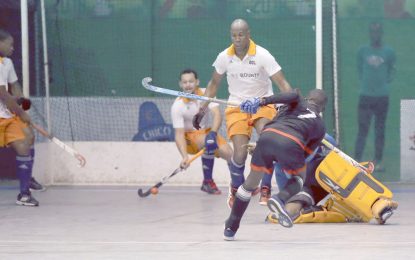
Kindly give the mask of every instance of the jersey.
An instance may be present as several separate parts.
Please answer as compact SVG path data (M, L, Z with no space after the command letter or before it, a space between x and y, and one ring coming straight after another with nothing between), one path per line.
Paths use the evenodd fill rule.
M390 91L390 82L392 81L395 70L394 65L396 61L395 53L393 49L387 46L383 46L380 48L373 48L372 46L366 45L359 49L357 58L358 62L358 70L360 82L360 94L366 96L377 97L384 96L388 96Z
M269 128L277 129L286 133L294 137L302 143L309 150L305 152L313 153L311 152L318 147L325 134L325 129L324 122L318 113L315 112L308 102L297 94L289 93L281 93L280 96L289 96L286 103L279 107L277 116L270 122L264 126L264 129Z
M174 102L171 109L171 116L172 120L173 128L184 128L185 132L188 132L196 130L193 126L192 121L193 117L198 113L201 106L202 101L196 100L191 100L182 97L178 97ZM201 129L205 129L208 128L208 123L210 119L210 114L209 110L215 107L219 107L219 104L211 102L208 106L209 109L206 114L203 118L200 124ZM203 95L205 90L204 88L202 89L199 88L201 94Z
M9 83L14 83L18 80L14 67L12 60L8 58L4 57L5 58L0 58L0 86L6 86L7 89ZM0 118L11 118L13 115L2 101L0 101Z
M214 67L217 73L222 74L227 73L228 90L230 95L228 100L234 102L242 102L242 101L252 97L263 97L273 95L272 84L270 77L281 70L280 66L272 55L264 48L255 44L251 39L247 55L242 60L235 55L235 51L233 45L221 52L217 57L212 66Z

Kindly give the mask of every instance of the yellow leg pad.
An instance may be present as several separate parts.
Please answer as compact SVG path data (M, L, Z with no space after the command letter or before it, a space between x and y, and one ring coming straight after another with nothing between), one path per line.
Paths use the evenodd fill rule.
M332 211L327 211L327 210L323 208L322 210L318 211L314 211L307 213L302 213L296 218L294 222L295 224L304 223L342 223L347 222L347 220L345 216L338 212Z
M341 202L341 205L346 206L356 212L361 218L361 220L367 222L374 217L371 207L380 198L392 198L393 194L388 188L378 181L372 176L367 174L354 166L345 160L332 150L316 169L316 178L318 182L324 189L332 194L334 200Z

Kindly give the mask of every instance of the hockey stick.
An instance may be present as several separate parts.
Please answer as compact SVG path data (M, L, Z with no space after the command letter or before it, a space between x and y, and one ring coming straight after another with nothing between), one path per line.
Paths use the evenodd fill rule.
M39 126L33 123L32 122L32 127L37 130L40 134L44 136L60 147L62 149L67 152L74 157L79 161L80 167L84 167L86 163L86 159L78 152L58 139Z
M170 179L178 173L184 170L183 168L179 167L168 176L163 177L159 182L144 192L143 191L142 189L138 189L138 193L139 197L146 197L150 195L152 189L154 188L158 189L160 187ZM191 158L188 161L189 165L192 162L204 153L205 149L202 149Z
M151 77L147 77L142 79L142 83L143 87L151 91L169 95L182 97L204 101L217 103L224 104L228 106L238 107L240 104L237 102L228 101L215 98L212 98L189 93L172 90L158 87L150 84L152 80L152 78Z
M326 140L324 139L323 138L322 142L325 146L332 150L336 153L341 157L352 164L354 166L364 171L365 173L369 174L373 171L371 169L364 166L360 163L355 160L351 157L336 147Z

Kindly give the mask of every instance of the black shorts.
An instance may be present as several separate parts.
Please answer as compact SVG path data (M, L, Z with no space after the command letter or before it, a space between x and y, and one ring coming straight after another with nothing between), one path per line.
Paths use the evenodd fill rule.
M306 154L303 148L298 143L291 139L275 132L271 129L267 127L261 134L256 147L252 156L251 167L253 170L265 172L271 174L273 170L273 162L278 162L285 172L295 174L304 167Z

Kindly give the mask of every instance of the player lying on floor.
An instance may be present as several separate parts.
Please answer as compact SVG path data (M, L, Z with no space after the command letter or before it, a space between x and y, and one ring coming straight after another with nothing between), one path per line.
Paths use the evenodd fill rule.
M364 172L352 165L333 151L323 145L318 147L313 155L307 159L307 176L302 190L287 201L285 207L292 219L294 224L303 223L333 223L356 222L368 222L373 218L380 224L384 224L397 208L398 203L392 200L392 192L386 187L375 179L372 175ZM290 176L283 173L277 165L275 173L278 187L282 188ZM274 212L267 215L267 221L274 223L278 223L278 217ZM325 139L330 141L331 144L335 145L334 139L330 136L326 134ZM373 168L373 164L368 163L370 174Z

